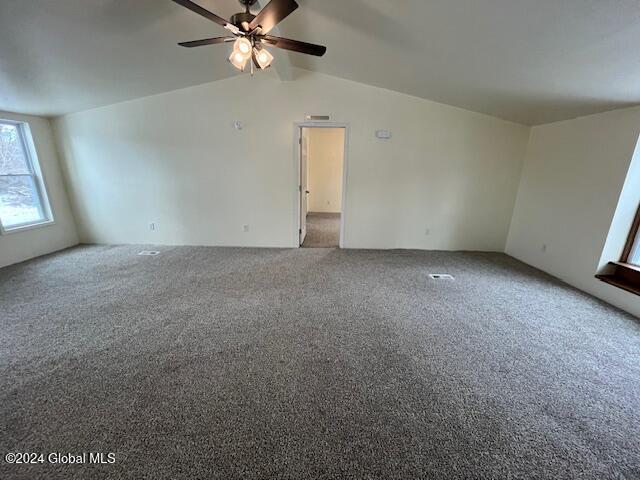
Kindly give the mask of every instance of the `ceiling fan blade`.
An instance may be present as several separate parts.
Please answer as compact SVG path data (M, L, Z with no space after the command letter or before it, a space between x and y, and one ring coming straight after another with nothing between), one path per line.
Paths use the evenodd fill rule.
M268 35L261 38L266 42L278 48L297 52L322 57L326 52L327 48L324 46L283 38Z
M226 20L213 13L209 11L197 4L189 0L172 0L176 3L224 27L228 29L237 33L238 29L232 24Z
M276 26L280 22L298 8L298 5L295 0L271 0L258 14L252 21L249 26L249 30L253 30L259 26L261 27L261 33L266 34Z
M211 38L192 41L182 42L178 43L178 45L189 48L201 46L208 45L218 44L228 42L235 40L235 37L214 37L216 38Z

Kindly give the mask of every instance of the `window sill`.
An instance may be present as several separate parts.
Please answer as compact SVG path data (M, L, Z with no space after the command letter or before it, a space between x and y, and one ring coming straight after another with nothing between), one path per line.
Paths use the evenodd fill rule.
M0 226L0 233L3 235L9 235L43 227L49 226L55 224L55 220L46 220L41 222L35 223L8 229L2 228Z
M604 282L616 287L637 295L640 295L640 266L633 265L620 262L611 262L606 266L610 273L596 275L597 278Z

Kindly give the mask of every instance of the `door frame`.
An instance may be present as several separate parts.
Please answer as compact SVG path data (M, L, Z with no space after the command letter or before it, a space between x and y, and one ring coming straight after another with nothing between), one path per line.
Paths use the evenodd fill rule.
M349 139L350 135L350 125L345 122L319 121L294 122L294 193L295 197L294 204L295 226L296 224L294 245L300 248L299 241L299 233L301 226L301 201L300 197L301 193L299 189L301 174L301 141L303 128L344 128L344 147L342 181L342 191L339 248L344 248L345 240L346 211L347 199Z

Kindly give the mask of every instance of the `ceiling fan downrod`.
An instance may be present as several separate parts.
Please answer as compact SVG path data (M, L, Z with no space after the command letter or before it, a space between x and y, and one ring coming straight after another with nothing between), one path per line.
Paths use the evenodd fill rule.
M250 13L250 7L251 7L256 4L258 0L239 0L239 3L245 7L246 11L246 13Z

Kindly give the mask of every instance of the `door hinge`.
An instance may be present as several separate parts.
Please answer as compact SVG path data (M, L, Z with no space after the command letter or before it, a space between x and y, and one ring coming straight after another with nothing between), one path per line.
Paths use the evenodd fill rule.
M299 229L299 234L303 233L302 232L302 229Z
M303 144L302 143L302 139L303 138L299 137L299 145Z
M299 190L300 194L302 191L302 187L303 186L299 185Z

